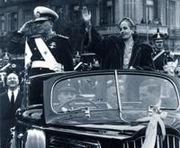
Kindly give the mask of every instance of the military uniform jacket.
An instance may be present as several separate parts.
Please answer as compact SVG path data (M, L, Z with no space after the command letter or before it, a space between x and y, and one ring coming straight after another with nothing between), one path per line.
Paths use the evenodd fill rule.
M113 36L102 39L95 29L93 28L92 27L91 33L91 37L92 39L90 43L87 36L86 36L84 41L85 49L89 51L94 52L101 58L101 63L102 69L123 69L123 61L125 45L123 39L120 37ZM132 51L131 57L129 63L129 67L133 66L134 68L139 69L150 70L154 69L154 64L152 58L152 47L146 44L141 44L136 40L135 39L134 45Z
M44 40L51 53L54 57L58 63L62 64L64 67L64 71L69 71L73 70L73 64L71 52L71 48L69 43L68 38L60 35L56 35L51 38L47 40ZM42 61L44 60L41 54L37 48L34 41L34 37L31 37L28 42L33 55L32 56L31 58L32 62L38 60L36 61L42 60ZM50 71L47 69L42 69L41 72L39 73L43 73L42 71ZM33 68L32 69L33 71Z
M168 61L173 61L173 60L170 56L168 52L164 51L163 53L159 55L159 57L154 60L155 69L158 70L164 70L163 67L164 66L166 65ZM153 58L158 55L161 51L156 51L155 49L153 53Z
M64 71L69 71L73 70L73 63L72 59L71 48L68 37L67 37L57 34L47 39L42 38L45 43L56 60L56 61L64 66ZM28 39L28 44L31 50L32 54L31 60L32 62L38 60L44 60L37 47L34 41L34 38L40 37L42 36L33 36L29 38ZM10 45L9 48L10 53L15 53L13 54L20 53L24 53L25 47L26 46L19 43L21 43L19 37L20 39L19 35L20 37L19 33L16 39L15 36L13 40L12 40ZM38 74L48 72L52 72L51 70L43 68L32 68L32 70L30 70L31 74ZM22 48L23 46L23 50ZM25 40L24 41L25 43Z

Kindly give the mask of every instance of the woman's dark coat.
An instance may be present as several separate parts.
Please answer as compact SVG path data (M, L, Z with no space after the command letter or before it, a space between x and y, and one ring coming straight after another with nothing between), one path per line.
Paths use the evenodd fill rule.
M99 56L101 60L101 68L104 69L123 69L123 61L125 45L123 39L120 37L113 36L102 38L97 32L94 28L92 28L91 33L91 39L88 38L88 35L86 35L86 37L84 41L85 48L90 52L93 52L97 54L97 56ZM151 70L154 69L154 66L152 58L152 53L153 51L151 46L147 44L141 43L136 40L134 40L134 44L128 68L132 66L137 69Z

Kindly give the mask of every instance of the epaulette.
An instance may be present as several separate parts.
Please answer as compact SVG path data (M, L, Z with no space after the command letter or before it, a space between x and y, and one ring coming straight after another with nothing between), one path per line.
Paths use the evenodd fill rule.
M69 37L59 34L56 35L58 36L65 39L69 39Z

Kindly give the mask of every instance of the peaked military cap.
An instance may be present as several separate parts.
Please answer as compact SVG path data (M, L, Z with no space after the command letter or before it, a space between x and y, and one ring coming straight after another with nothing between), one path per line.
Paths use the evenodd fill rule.
M42 6L37 6L34 10L34 14L35 18L34 22L41 21L43 21L50 20L54 22L55 21L59 18L58 14L53 10L49 8Z

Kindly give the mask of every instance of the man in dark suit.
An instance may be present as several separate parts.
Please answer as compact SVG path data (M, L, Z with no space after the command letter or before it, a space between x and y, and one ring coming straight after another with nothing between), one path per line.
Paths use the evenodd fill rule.
M0 97L0 118L1 140L1 146L3 146L3 148L9 148L9 142L11 138L10 128L11 129L14 125L15 127L15 116L16 110L20 107L22 98L22 95L20 91L19 78L17 74L15 73L11 73L7 75L6 79L7 91L1 94Z

